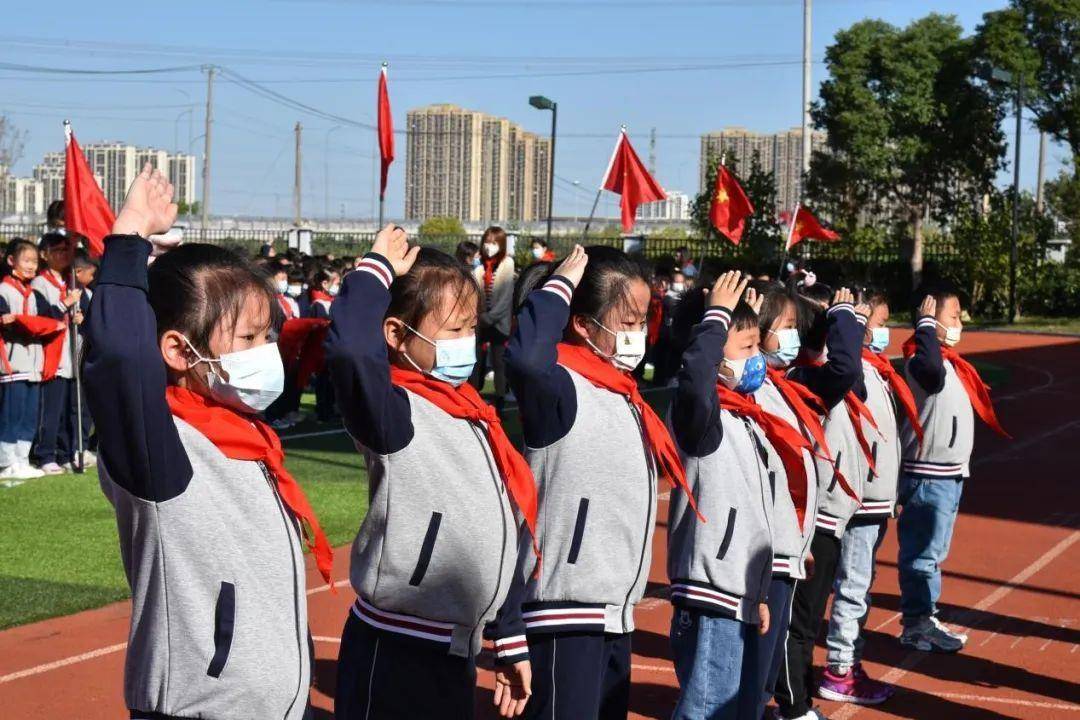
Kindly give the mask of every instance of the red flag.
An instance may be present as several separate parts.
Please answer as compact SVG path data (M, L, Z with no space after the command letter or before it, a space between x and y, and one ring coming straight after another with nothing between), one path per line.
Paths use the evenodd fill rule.
M86 237L90 254L94 257L101 257L104 250L103 238L111 232L115 217L100 187L95 180L84 155L71 130L70 123L65 121L66 149L64 191L64 201L65 223L68 232L80 234Z
M738 245L745 227L745 219L754 214L754 208L733 174L722 163L718 171L712 203L709 215L711 221L718 231L730 239L734 244Z
M643 203L659 201L666 198L664 191L648 172L632 147L625 130L623 128L601 187L622 196L620 202L622 226L625 232L632 231L637 207Z
M798 205L794 217L788 220L791 224L786 250L790 250L794 245L803 240L835 241L841 239L837 233L824 227L816 217L803 206Z
M394 158L394 149L393 126L387 83L387 66L384 62L381 69L378 86L378 109L377 114L379 147L381 158L381 171L380 200L384 197L387 183L388 169Z

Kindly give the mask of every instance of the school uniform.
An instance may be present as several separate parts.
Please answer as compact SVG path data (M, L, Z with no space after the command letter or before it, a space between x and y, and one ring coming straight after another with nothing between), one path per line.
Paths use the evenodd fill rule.
M506 351L508 377L521 411L526 456L536 479L539 494L538 539L543 557L537 574L528 580L524 616L533 671L533 692L525 711L525 717L583 720L625 718L628 706L630 681L630 635L634 628L633 612L647 585L655 520L657 474L661 472L685 482L674 446L660 419L642 400L634 379L588 349L561 343L574 287L565 277L555 276L527 297Z
M815 459L818 480L815 528L809 551L814 556L814 574L809 578L795 581L787 640L785 644L783 664L777 680L775 696L782 718L796 718L809 712L811 704L813 650L835 575L840 552L840 539L848 522L855 512L864 477L869 467L852 419L859 398L851 396L861 377L861 350L865 319L855 313L852 304L840 303L826 310L827 333L824 353L819 362L800 362L787 373L790 379L805 386L820 399L826 411L824 426L828 455L817 448Z
M55 376L42 382L40 408L32 457L39 467L52 462L61 465L70 464L74 457L76 428L74 415L70 409L75 407L71 334L67 327L64 334L59 364ZM66 279L47 268L31 281L31 286L46 303L39 307L39 313L67 323L70 310L62 302L69 292Z
M902 465L897 500L903 507L898 522L898 563L901 599L902 624L906 627L936 615L941 589L941 565L947 557L964 483L969 476L974 437L974 418L976 414L1001 435L1009 437L997 420L986 388L973 367L953 350L938 343L934 318L925 317L918 320L913 338L904 344L905 374L914 396L923 433L921 442L911 422L905 422L901 431Z
M314 388L316 403L316 416L319 421L325 423L335 421L340 410L336 407L335 388L328 371L324 368L315 375ZM330 319L330 309L333 298L327 293L313 289L309 292L309 305L306 317L321 319Z
M755 417L732 410L717 394L736 400L742 396L718 385L717 369L723 359L731 310L714 306L695 329L685 355L669 417L688 478L689 487L706 522L700 524L686 494L672 490L668 523L668 569L674 613L671 625L671 639L681 694L672 716L676 720L746 718L755 720L761 693L757 635L760 622L759 605L767 600L773 565L775 494L787 492L787 475L774 446ZM742 399L749 407L761 409L749 398Z
M0 315L15 314L16 324L0 326L0 468L29 466L30 453L38 422L41 376L44 364L44 351L43 338L34 336L31 324L41 324L42 318L37 317L39 305L44 305L45 300L29 286L9 275L0 280Z
M472 391L479 415L456 418L403 379L423 375L391 369L382 327L394 274L391 264L379 254L368 253L354 272L348 274L333 305L331 327L327 342L327 366L340 398L345 426L366 459L369 478L369 508L351 550L350 580L357 597L345 624L338 666L336 715L339 719L414 718L472 718L476 657L486 632L495 642L496 661L509 664L528 658L520 607L523 582L518 560L519 534L527 547L530 533L520 531L514 504L520 499L502 473L498 446L490 439L499 419L470 387L456 390L444 382L444 392Z
M876 572L876 555L885 535L888 520L894 514L901 453L897 413L899 408L921 433L912 393L886 358L864 347L862 365L867 407L875 421L873 426L864 419L862 430L871 446L872 469L865 474L860 503L841 540L841 550L826 640L828 665L842 672L861 661L864 641L862 630L870 609L870 591Z
M86 324L90 345L84 367L88 402L95 417L114 419L99 425L101 488L115 509L122 560L132 593L132 612L124 674L124 698L132 718L301 719L307 709L312 660L307 614L304 554L305 522L310 526L320 571L329 578L329 547L294 480L284 470L280 448L270 428L184 389L167 385L167 371L158 347L156 319L147 299L149 243L136 235L108 237L97 287ZM266 452L237 453L224 438L225 426L244 437L249 449L265 441Z

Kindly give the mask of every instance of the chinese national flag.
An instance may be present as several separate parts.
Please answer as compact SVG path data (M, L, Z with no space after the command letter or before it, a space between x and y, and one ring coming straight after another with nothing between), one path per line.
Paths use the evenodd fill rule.
M377 113L378 135L381 164L380 199L384 197L387 183L388 169L394 158L394 142L392 117L388 93L387 78L387 68L385 64L381 68L378 86L378 108Z
M734 176L724 165L720 165L709 215L711 221L718 231L724 235L735 244L738 245L745 227L745 219L754 214L754 209L748 198Z
M103 238L111 232L115 218L114 214L100 187L95 180L84 155L71 130L70 124L65 122L66 146L64 197L65 225L69 233L83 235L87 240L89 253L94 257L101 257L104 250Z
M798 205L792 224L786 249L789 250L800 241L806 240L835 241L841 239L837 233L824 227L816 217L803 206Z
M620 195L621 218L623 230L627 233L633 229L637 206L643 203L653 202L665 199L666 195L664 191L648 172L632 147L624 129L620 134L615 150L602 184L603 188Z

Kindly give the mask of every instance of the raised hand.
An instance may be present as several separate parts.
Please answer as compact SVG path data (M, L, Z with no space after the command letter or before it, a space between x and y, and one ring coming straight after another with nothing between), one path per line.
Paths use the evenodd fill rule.
M937 303L935 298L931 295L927 295L922 301L917 311L918 319L926 317L936 318Z
M855 312L860 315L867 319L871 316L872 310L868 303L861 302L855 305Z
M10 313L6 314L0 315L0 325L9 325L15 323L15 315Z
M112 230L113 234L135 234L148 239L152 236L166 233L172 226L177 216L177 204L172 202L173 186L161 172L147 162L130 187L123 206L114 223Z
M391 223L386 225L377 235L371 251L381 255L387 259L393 268L396 277L400 277L408 272L415 262L420 250L420 246L409 247L407 235L403 229Z
M721 275L714 284L710 293L709 306L721 306L733 310L746 289L750 276L733 269Z
M854 296L850 289L842 287L835 291L830 307L843 303L854 304Z
M588 263L588 257L583 247L579 244L575 244L569 255L560 264L554 274L564 277L572 283L576 289L583 276L586 267Z
M758 294L754 288L747 288L744 299L754 312L755 314L759 314L764 301L764 295Z
M518 717L523 712L531 694L531 664L527 659L510 666L496 668L495 673L496 684L493 702L499 709L500 716L506 718Z

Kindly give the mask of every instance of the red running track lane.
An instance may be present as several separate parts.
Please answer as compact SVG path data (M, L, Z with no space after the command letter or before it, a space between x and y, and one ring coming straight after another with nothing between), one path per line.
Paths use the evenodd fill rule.
M867 625L866 665L871 675L896 682L899 693L878 709L822 703L831 718L946 718L950 720L1004 718L1080 718L1080 484L1080 340L1030 335L968 332L962 345L965 354L1010 369L1010 380L995 392L1000 417L1016 439L1008 443L979 428L972 476L965 491L950 557L946 563L942 613L946 621L969 629L970 641L963 654L947 656L905 652L895 640L899 627L895 532L892 526L880 553L874 603ZM0 714L9 720L67 718L93 720L126 716L120 695L129 603L118 603L99 609L0 632ZM677 694L667 638L671 612L666 597L664 506L655 544L650 589L637 614L631 707L633 718L668 718ZM317 660L313 701L323 719L331 717L338 636L353 594L347 584L348 550L336 550L336 596L319 587L314 571L309 573L309 603ZM480 717L490 718L491 674L481 670ZM818 647L819 667L825 653Z

